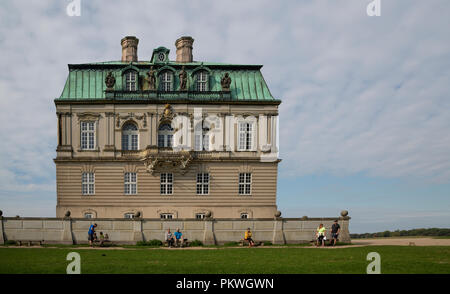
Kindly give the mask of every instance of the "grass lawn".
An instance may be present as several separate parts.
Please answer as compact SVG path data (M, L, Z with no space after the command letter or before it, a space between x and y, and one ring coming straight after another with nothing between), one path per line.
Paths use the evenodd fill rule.
M81 273L179 273L183 274L192 273L249 273L366 273L366 268L370 261L366 260L367 253L375 251L381 255L381 273L450 273L450 247L389 246L371 246L365 247L327 249L315 248L231 248L188 250L174 249L175 250L142 248L137 249L101 250L58 248L0 248L0 273L53 273L66 274L66 268L70 261L66 261L67 253L75 251L81 254Z

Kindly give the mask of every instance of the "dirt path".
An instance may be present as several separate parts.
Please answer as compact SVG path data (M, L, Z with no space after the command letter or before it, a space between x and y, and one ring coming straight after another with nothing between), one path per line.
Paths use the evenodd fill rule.
M412 246L450 246L450 239L439 239L427 238L383 238L361 239L353 239L351 244L368 246L389 245Z

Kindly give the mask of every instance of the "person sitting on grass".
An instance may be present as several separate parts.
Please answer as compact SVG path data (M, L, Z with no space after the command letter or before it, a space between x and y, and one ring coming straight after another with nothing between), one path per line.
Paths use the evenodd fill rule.
M170 248L172 247L174 242L173 235L170 231L170 227L165 234L165 239L168 244L169 249Z
M183 242L183 239L181 238L183 234L181 233L179 228L177 228L175 233L174 233L176 241L176 246L182 246Z
M316 247L317 245L318 247L320 242L322 245L320 246L324 247L325 242L324 238L325 238L326 229L323 225L322 222L317 229L316 235L317 239Z
M93 247L94 237L95 233L95 229L97 226L96 222L95 224L93 224L89 227L88 236L89 245L92 247Z
M246 231L244 236L245 240L249 242L249 247L252 247L254 245L254 241L252 239L252 233L249 227L247 230L248 231Z

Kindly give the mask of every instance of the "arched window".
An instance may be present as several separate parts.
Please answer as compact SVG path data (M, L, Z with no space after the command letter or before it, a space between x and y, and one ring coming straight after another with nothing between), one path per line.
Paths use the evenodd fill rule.
M173 129L170 124L163 124L159 127L158 134L158 147L172 147L173 135Z
M122 131L122 150L138 150L138 129L136 125L132 123L127 123L123 126Z
M125 87L126 91L136 91L137 89L137 75L136 71L132 70L130 70L125 73Z
M165 91L172 91L173 89L173 73L170 71L166 70L160 74L160 90Z
M200 92L208 91L208 72L203 70L201 71L199 71L196 76L196 90Z

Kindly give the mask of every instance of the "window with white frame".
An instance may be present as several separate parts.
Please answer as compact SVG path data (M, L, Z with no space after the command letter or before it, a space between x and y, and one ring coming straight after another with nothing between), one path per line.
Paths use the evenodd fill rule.
M160 194L167 195L173 194L173 174L171 173L161 173L160 178Z
M127 195L132 195L137 194L137 174L134 172L126 172L124 176L124 193Z
M195 130L194 142L195 146L194 145L194 150L199 151L209 151L209 135L208 133L210 129L204 126L203 123L198 123Z
M240 217L241 215L241 219L248 219L249 218L249 214L245 212L243 213L241 213Z
M200 92L208 91L208 74L207 72L202 70L203 71L198 72L196 76L196 90Z
M89 219L94 218L94 214L92 213L84 213L84 218L88 218Z
M137 89L137 74L136 72L131 70L125 73L125 85L126 91L136 91Z
M125 217L123 218L130 219L134 218L134 213L125 213L124 216Z
M242 195L250 195L251 193L251 187L252 177L251 173L239 173L239 194Z
M173 131L174 131L170 124L166 124L166 123L160 126L158 130L158 147L172 147L173 139Z
M248 151L252 150L252 142L253 128L253 124L250 122L240 122L239 125L239 138L238 147L239 151Z
M81 122L81 149L84 150L93 150L95 147L95 122L89 121L85 121Z
M94 173L89 172L85 172L83 173L82 174L82 194L85 195L91 195L95 193L95 177Z
M196 189L197 195L208 195L209 193L209 179L210 181L209 173L198 173L197 176L197 180Z
M137 126L133 123L127 123L123 126L122 131L122 150L138 150L138 130Z
M161 219L173 219L173 214L169 213L161 213L160 216Z
M205 213L196 213L195 216L196 219L205 219L206 215Z
M171 71L165 70L167 71L162 72L160 76L160 89L163 91L172 91L173 89L172 84L173 86L173 74Z

